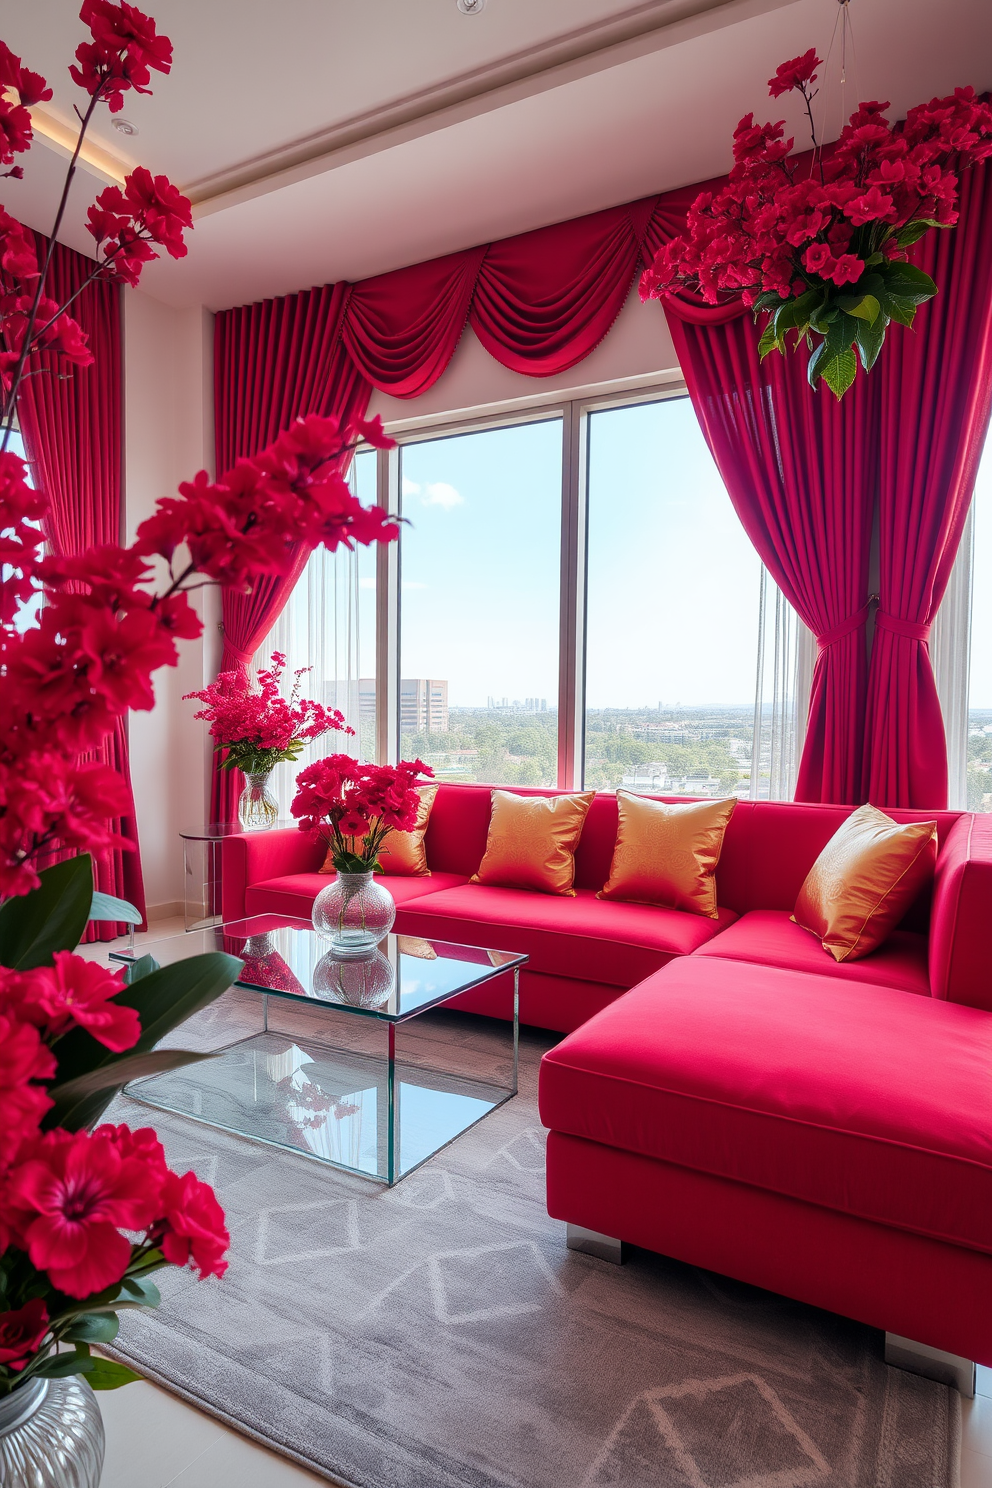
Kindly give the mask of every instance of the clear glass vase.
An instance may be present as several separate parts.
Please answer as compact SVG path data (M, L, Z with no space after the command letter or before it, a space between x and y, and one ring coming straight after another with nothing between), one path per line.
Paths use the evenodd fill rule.
M94 1392L82 1377L75 1376L50 1380L32 1378L0 1400L0 1483L5 1488L98 1488L102 1472L105 1447L104 1426Z
M363 956L340 957L332 950L326 953L315 963L312 979L313 990L322 1000L364 1008L380 1008L388 1001L395 983L395 971L389 959L378 950L374 949Z
M388 933L394 923L396 907L391 895L374 879L372 871L361 873L337 873L334 881L317 895L312 910L312 921L316 931L329 938L333 955L339 959L361 958L369 955Z
M278 802L266 786L272 771L245 774L246 785L240 796L238 804L238 813L240 826L244 832L267 830L274 826L279 816Z

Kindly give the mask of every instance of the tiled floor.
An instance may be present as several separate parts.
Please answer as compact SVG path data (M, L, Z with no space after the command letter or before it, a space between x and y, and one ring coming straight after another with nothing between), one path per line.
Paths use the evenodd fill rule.
M272 1453L151 1383L142 1382L99 1396L107 1433L107 1453L101 1488L302 1488L327 1482ZM992 1488L992 1369L979 1368L976 1399L963 1402L963 1443L960 1488ZM138 942L183 932L182 919L157 922ZM82 947L82 953L105 962L107 946Z

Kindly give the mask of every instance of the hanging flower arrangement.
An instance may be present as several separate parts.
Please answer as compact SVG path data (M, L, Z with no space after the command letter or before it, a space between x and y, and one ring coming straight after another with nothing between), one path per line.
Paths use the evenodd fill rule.
M808 377L814 389L821 380L840 398L856 379L859 361L867 372L878 356L891 322L911 327L918 307L938 293L933 279L908 260L907 250L930 230L955 226L960 171L992 154L992 110L968 87L910 110L903 124L891 125L884 115L889 103L865 102L852 114L835 145L824 149L816 140L812 104L820 59L814 49L780 66L768 86L773 99L794 90L804 99L813 142L813 155L792 155L794 139L784 139L784 121L755 125L752 113L741 120L734 135L734 165L722 190L699 194L688 211L686 232L664 245L642 277L641 298L660 297L679 286L694 290L710 305L738 297L765 321L759 353L786 352L788 332L809 348Z

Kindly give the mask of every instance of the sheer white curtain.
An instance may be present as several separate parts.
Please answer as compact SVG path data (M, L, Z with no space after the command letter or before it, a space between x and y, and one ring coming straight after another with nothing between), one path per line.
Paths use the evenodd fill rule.
M815 658L815 640L762 566L760 584L758 643L749 799L792 800L794 793L805 734L813 665Z
M932 626L930 652L944 723L948 762L948 806L952 809L968 809L967 757L968 751L970 673L975 536L975 514L973 505L968 516L947 589Z
M334 554L321 547L313 553L280 617L255 656L252 670L267 666L274 651L284 653L287 659L283 690L288 694L293 672L302 666L310 669L301 679L301 694L340 711L355 735L332 732L308 745L296 762L278 765L269 784L279 802L282 817L288 818L298 772L311 762L332 753L345 752L363 760L372 758L375 745L376 546L351 549L340 547ZM353 460L351 486L367 505L375 498L375 455L363 451Z

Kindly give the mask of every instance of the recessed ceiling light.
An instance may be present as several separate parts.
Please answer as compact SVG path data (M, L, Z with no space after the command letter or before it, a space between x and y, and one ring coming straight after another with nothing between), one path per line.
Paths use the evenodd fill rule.
M113 127L121 133L129 137L136 136L139 130L128 120L122 117L115 117L111 121Z
M457 9L464 14L471 15L480 13L485 8L486 0L456 0Z

